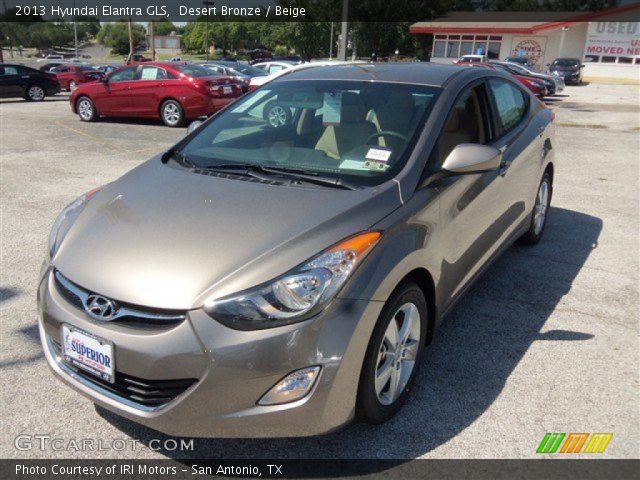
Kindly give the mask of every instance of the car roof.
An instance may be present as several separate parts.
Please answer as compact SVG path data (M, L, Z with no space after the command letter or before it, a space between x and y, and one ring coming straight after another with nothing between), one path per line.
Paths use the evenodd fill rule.
M464 67L456 65L439 64L428 62L392 62L388 63L345 63L334 65L324 63L321 68L308 68L297 70L293 69L287 74L280 77L277 81L304 80L352 80L406 83L436 86L443 86L448 79L464 71Z

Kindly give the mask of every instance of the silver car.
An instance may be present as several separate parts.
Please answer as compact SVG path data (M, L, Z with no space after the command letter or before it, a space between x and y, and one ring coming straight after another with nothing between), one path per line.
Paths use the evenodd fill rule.
M195 129L169 151L146 162L114 182L83 195L65 208L53 225L38 291L39 329L46 358L56 376L94 402L122 416L171 435L229 437L307 436L329 432L355 419L376 424L390 420L407 399L424 354L440 321L486 267L516 239L535 245L543 234L552 191L554 142L552 112L509 76L493 70L431 64L329 65L290 73L243 97Z

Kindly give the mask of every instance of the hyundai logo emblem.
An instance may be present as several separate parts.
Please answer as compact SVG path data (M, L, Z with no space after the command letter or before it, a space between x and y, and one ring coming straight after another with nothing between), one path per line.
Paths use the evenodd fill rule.
M87 298L84 307L86 312L93 317L100 320L108 320L114 317L117 309L114 302L100 295L90 294Z

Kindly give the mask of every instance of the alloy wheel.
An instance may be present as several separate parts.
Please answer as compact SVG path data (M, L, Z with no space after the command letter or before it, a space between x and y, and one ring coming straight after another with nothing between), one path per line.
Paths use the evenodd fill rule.
M40 101L44 99L45 95L45 93L42 87L38 86L33 86L29 88L28 93L29 98L34 101Z
M89 100L85 98L79 101L77 108L79 116L84 120L89 121L93 116L93 106Z
M375 375L375 390L379 402L384 405L389 405L393 403L399 398L406 386L414 369L420 345L420 330L421 326L420 313L417 306L412 303L405 303L395 313L386 330L378 352Z
M283 107L277 105L272 107L269 111L268 115L268 119L269 123L272 127L277 128L281 127L285 125L287 120L287 114Z
M547 181L543 181L540 185L534 208L534 232L537 236L541 232L544 226L549 202L549 185Z
M173 103L169 103L164 106L163 111L163 116L166 122L170 125L176 125L180 122L181 118L181 113L179 107Z

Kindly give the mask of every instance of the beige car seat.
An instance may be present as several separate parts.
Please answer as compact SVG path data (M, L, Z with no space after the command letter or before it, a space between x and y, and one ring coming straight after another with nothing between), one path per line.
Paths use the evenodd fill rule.
M326 127L315 147L318 150L322 150L329 156L336 159L340 159L345 153L361 145L365 145L370 136L376 133L376 128L373 123L365 119L366 113L366 109L362 100L359 95L353 92L344 92L342 96L341 117L339 125L330 125Z
M409 138L413 135L414 120L416 113L415 101L413 97L410 93L402 92L392 92L385 103L371 110L368 115L368 119L375 125L378 131L391 131L399 133ZM378 138L378 145L388 147L395 151L401 149L406 145L402 140L389 136L382 136Z

